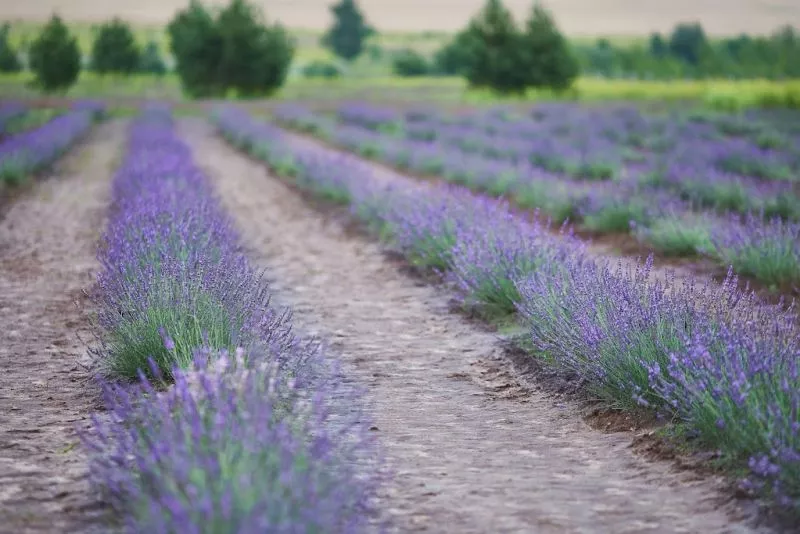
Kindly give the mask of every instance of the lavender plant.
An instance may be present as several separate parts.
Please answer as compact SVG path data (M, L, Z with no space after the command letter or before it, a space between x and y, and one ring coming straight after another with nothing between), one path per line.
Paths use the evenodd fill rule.
M764 284L778 288L795 288L800 287L800 228L800 223L785 222L777 218L767 221L751 215L740 220L732 218L728 224L719 227L711 235L716 254L723 261L732 266L740 273L750 275Z
M371 520L370 501L375 485L372 442L360 428L356 395L330 379L316 384L317 388L299 387L275 365L283 347L252 354L219 352L206 348L196 350L191 366L172 370L173 386L165 390L157 363L152 363L153 380L141 375L141 381L132 387L106 382L103 393L108 413L94 416L92 429L81 437L89 452L92 478L101 487L108 502L119 512L127 532L219 534L226 533L348 533L365 531Z

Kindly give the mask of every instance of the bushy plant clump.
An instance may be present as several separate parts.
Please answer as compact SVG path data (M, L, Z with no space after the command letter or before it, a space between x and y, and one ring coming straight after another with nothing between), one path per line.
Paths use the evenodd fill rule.
M29 65L35 76L35 85L46 92L65 92L77 81L81 68L81 53L76 37L70 34L69 30L60 17L54 14L46 25L42 28L41 32L31 44L29 51Z
M136 41L131 27L120 19L116 18L103 24L99 27L97 35L92 45L91 58L91 65L93 70L102 75L111 73L129 75L139 70L141 61L141 51Z
M89 131L98 115L96 111L85 109L75 109L53 119L41 126L9 137L0 143L0 183L15 185L24 182L29 175L40 171L49 165L64 153Z
M185 93L192 98L213 97L224 97L231 91L235 91L237 96L246 98L269 95L275 92L285 81L295 49L294 40L280 24L267 24L258 6L245 0L232 0L224 9L212 11L204 7L202 3L194 1L185 9L177 13L168 26L171 50L176 62L175 69Z
M194 166L189 148L176 137L168 109L150 108L131 127L127 155L114 179L110 220L98 254L102 267L93 296L98 310L98 345L95 354L108 413L96 415L91 428L81 436L90 454L91 477L121 518L127 532L222 534L227 533L350 533L365 531L372 522L370 505L376 482L375 448L365 432L358 391L341 381L335 364L315 341L304 341L293 333L288 315L269 306L269 287L241 252L238 235L219 204L206 177Z
M171 375L174 384L165 391L157 366L152 369L154 379L143 377L134 387L106 382L103 396L109 412L94 417L92 431L83 437L90 454L92 475L114 508L120 512L127 532L220 534L225 533L348 533L364 531L370 520L369 501L376 480L368 474L377 467L371 461L370 440L356 423L358 398L332 381L311 384L295 381L276 365L284 349L276 346L249 353L196 348L193 362L184 369L176 368Z
M529 333L528 340L535 354L564 372L578 377L592 393L618 407L631 410L650 410L682 421L689 433L704 445L722 451L725 462L750 470L742 483L784 509L800 514L800 372L800 340L794 308L766 305L740 289L732 271L721 285L678 281L670 276L658 282L651 276L652 258L642 264L615 267L590 257L579 240L555 243L503 207L460 188L431 186L399 178L389 186L370 179L369 170L355 161L331 155L320 148L288 143L275 126L260 130L243 112L223 108L214 114L219 128L227 137L240 139L239 146L270 146L259 155L269 163L278 160L298 161L312 157L328 163L311 168L296 167L295 182L314 191L313 181L344 189L342 196L350 198L352 211L388 237L390 243L416 264L441 274L456 287L466 303L490 314L504 313L512 306Z

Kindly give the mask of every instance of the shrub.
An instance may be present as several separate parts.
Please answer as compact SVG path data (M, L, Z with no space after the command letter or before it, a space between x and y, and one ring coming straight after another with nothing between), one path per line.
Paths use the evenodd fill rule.
M339 67L334 63L321 60L316 60L306 65L303 69L303 76L310 78L324 78L331 79L340 77L342 73Z
M398 76L407 77L424 76L430 73L431 69L426 58L414 50L406 49L395 54L392 63L393 72Z
M35 85L46 92L66 91L77 81L81 67L81 54L75 37L70 34L68 29L57 14L53 16L30 46L29 59L31 69L35 75Z

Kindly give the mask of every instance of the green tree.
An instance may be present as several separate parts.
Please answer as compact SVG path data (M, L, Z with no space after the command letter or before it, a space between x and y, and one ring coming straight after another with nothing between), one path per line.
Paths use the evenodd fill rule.
M10 73L22 71L22 65L16 50L11 46L9 38L10 26L7 22L0 27L0 72L6 72Z
M527 54L523 50L524 46L521 35L511 14L499 0L487 0L485 6L470 22L461 41L464 47L466 58L465 75L471 87L488 87L503 93L524 93L529 77L525 71Z
M129 25L117 18L101 25L92 46L91 66L93 70L101 74L115 73L129 75L139 70L141 63L141 52Z
M671 54L692 66L698 65L708 46L708 41L700 23L684 23L676 25L670 37L668 47Z
M338 4L333 5L330 9L334 17L334 24L322 38L322 45L328 48L338 56L348 61L352 61L362 53L366 39L376 32L367 23L355 0L341 0Z
M176 61L176 69L185 92L192 97L225 96L229 90L234 90L242 97L271 94L284 83L295 49L293 41L286 31L279 25L268 26L263 23L261 13L252 5L245 0L234 0L214 18L199 2L192 0L188 8L178 13L168 26L172 51Z
M271 94L284 83L294 52L294 43L288 34L281 25L266 26L259 11L255 7L244 0L232 0L228 7L220 12L217 22L222 42L222 51L218 73L224 86L235 89L242 96L251 96Z
M34 85L47 92L65 91L77 81L81 67L81 53L75 37L71 34L58 15L54 14L30 46L29 57L30 66L35 75Z
M141 60L139 68L140 72L161 76L165 74L167 70L167 68L160 51L158 44L154 41L149 41L144 48L141 56Z
M168 25L167 30L170 37L170 47L176 62L175 70L179 77L184 91L188 96L197 98L201 97L224 96L225 91L217 75L217 70L221 60L222 48L222 39L213 17L198 0L191 0L188 8L177 13Z
M469 41L470 37L465 30L457 34L452 40L444 45L435 52L433 60L433 69L437 74L444 75L465 75L469 67L470 57L469 48Z
M559 30L551 14L541 3L535 2L531 14L526 24L526 30L523 36L522 43L527 57L526 61L527 85L537 88L552 88L556 90L563 90L569 88L579 74L579 64L568 43Z

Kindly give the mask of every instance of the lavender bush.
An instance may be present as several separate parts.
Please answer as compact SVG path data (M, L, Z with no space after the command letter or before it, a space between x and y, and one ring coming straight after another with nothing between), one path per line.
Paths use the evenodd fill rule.
M731 219L729 223L716 229L711 236L714 247L714 253L740 273L750 275L766 285L781 289L800 288L800 223L785 222L778 218L766 221L751 215L740 219Z
M162 389L158 367L153 363L154 381L144 377L135 387L106 383L103 396L109 412L94 417L92 431L82 437L90 453L92 475L113 507L122 515L127 532L172 533L312 533L317 532L348 533L364 531L370 520L369 500L375 480L370 474L371 443L356 424L359 414L351 407L340 404L356 398L330 380L315 389L300 388L274 364L280 353L271 352L245 355L241 349L232 354L199 348L191 366L172 370L173 387Z

